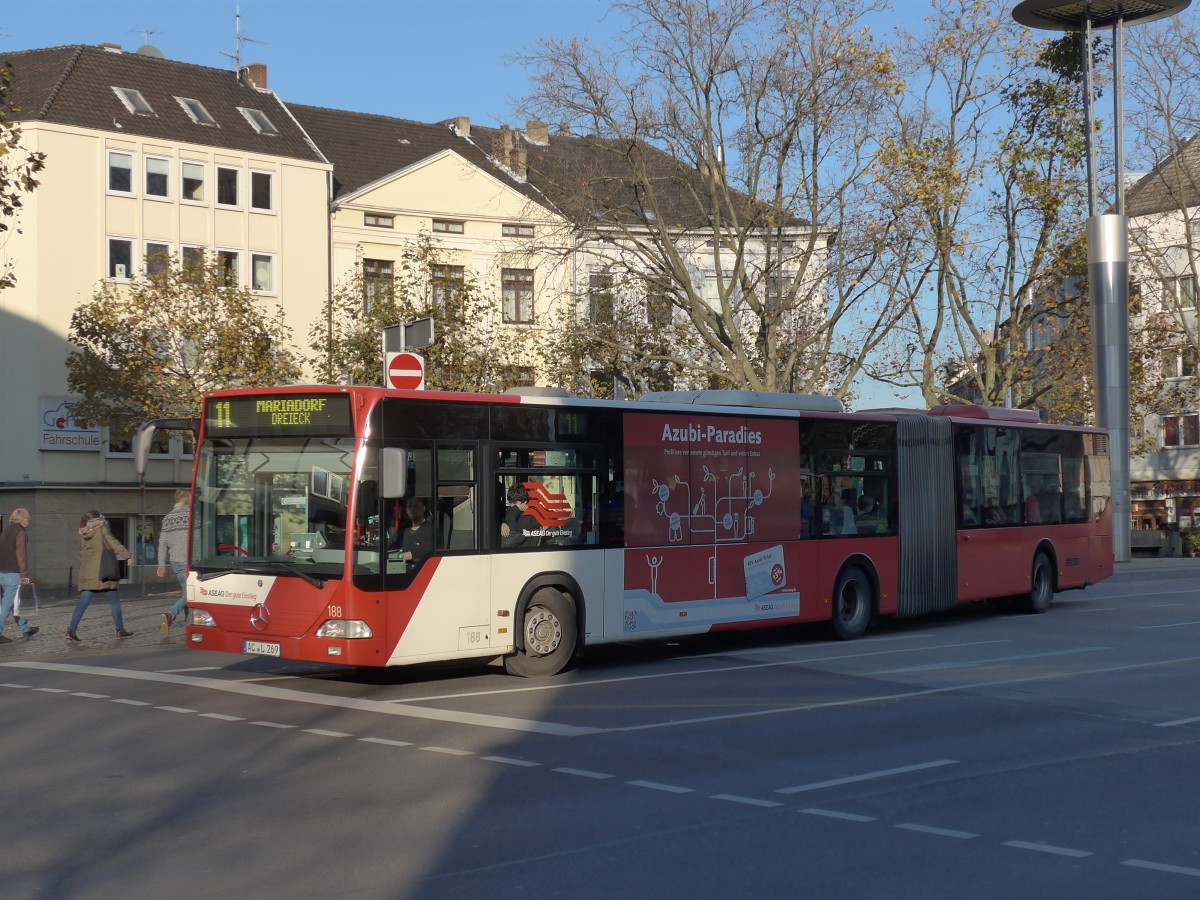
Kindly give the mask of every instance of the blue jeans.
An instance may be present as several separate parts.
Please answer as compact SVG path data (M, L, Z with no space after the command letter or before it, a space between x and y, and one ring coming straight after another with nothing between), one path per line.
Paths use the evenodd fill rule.
M177 601L172 606L169 611L173 621L178 618L186 608L186 587L187 571L185 563L170 563L181 589L181 594Z
M83 591L72 615L69 627L70 632L75 632L88 606L96 593L105 593L109 596L113 621L118 632L124 630L120 598L118 590L93 592L89 591Z
M21 584L21 573L0 573L0 590L2 590L2 599L0 599L0 632L6 626L8 618L12 613L18 589ZM27 620L23 617L16 617L18 628L24 634L31 630Z

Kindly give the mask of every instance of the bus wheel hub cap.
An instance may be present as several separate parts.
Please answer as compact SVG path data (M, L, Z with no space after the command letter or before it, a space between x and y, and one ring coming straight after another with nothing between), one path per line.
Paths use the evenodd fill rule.
M561 641L561 625L558 619L547 610L540 608L533 611L527 619L525 632L527 650L538 655L546 655L554 651Z

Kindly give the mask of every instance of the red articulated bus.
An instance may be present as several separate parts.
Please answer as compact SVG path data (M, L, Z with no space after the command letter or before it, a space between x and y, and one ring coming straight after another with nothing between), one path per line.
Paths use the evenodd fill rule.
M207 394L196 458L190 551L188 642L194 648L361 666L383 666L465 658L502 659L509 673L553 676L589 644L826 620L838 638L858 638L876 616L915 616L982 599L1016 598L1032 612L1045 612L1055 591L1095 584L1113 573L1107 434L1094 428L1044 426L1032 412L964 406L848 413L832 398L730 391L659 393L631 402L580 400L543 389L496 395L387 390L367 387L283 387Z

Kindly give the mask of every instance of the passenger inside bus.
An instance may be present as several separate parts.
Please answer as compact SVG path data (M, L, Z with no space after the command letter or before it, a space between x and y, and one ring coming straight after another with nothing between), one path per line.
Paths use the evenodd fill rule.
M858 533L885 533L887 529L887 518L881 514L879 501L870 495L864 494L858 498L858 511L856 517L856 527Z
M528 512L529 498L527 489L521 484L515 484L506 492L509 506L505 513L504 521L500 524L501 547L506 549L538 545L540 538L530 533L538 530L540 526L536 519Z

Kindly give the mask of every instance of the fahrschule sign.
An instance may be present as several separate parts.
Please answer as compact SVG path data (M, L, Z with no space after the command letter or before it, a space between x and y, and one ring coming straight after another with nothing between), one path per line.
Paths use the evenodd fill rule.
M73 419L67 410L67 401L62 398L51 398L41 397L38 402L41 421L39 449L45 451L85 451L96 452L102 449L102 437L100 427Z

